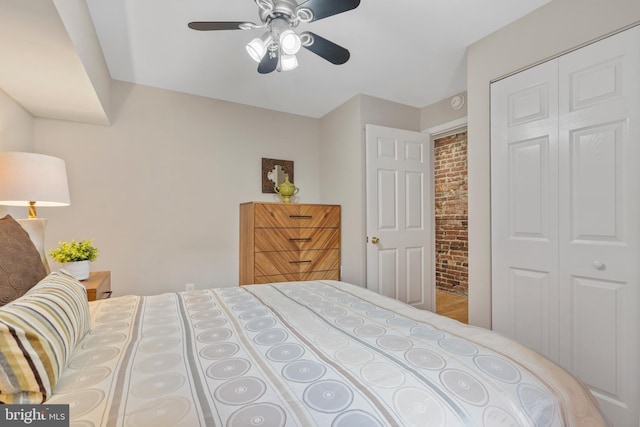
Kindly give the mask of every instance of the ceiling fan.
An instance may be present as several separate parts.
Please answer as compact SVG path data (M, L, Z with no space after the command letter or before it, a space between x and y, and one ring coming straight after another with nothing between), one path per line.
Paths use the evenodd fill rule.
M308 23L354 9L359 5L360 0L307 0L300 4L295 0L254 0L259 9L260 25L250 22L224 21L204 22L200 21L188 23L188 27L195 30L204 31L233 30L245 30L261 28L266 28L265 32L261 37L251 40L246 46L247 52L258 64L258 73L265 74L275 71L288 71L297 68L298 64L296 53L303 47L330 62L337 65L346 63L351 58L348 50L314 33L307 31L298 34L294 29L301 23Z

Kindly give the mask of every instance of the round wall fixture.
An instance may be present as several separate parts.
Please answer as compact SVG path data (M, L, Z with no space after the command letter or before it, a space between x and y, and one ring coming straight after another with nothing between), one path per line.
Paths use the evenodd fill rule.
M463 95L457 95L451 98L451 105L453 109L457 110L461 108L464 105L465 99Z

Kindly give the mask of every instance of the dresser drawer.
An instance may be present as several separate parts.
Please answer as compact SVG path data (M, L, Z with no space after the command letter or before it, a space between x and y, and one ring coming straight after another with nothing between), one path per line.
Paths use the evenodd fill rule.
M255 220L254 226L257 228L275 228L282 227L286 228L296 227L300 226L294 216L298 215L299 208L295 205L275 204L255 204L254 222Z
M338 206L324 205L299 205L300 210L299 215L302 219L300 221L300 227L308 227L321 228L323 227L340 228L340 209Z
M257 228L285 228L308 227L316 228L319 227L339 227L340 221L340 211L339 207L326 205L307 205L285 204L257 204L255 208L254 226Z
M298 281L300 276L298 272L295 274L281 274L277 275L255 276L254 284L261 284L281 282L285 282Z
M300 251L300 273L306 273L315 271L334 270L339 270L340 266L340 253L339 249L329 249L327 250L306 250Z
M255 276L255 284L260 284L281 282L300 281L323 280L339 280L339 270L331 270L327 271L317 271L299 274L278 275L262 276Z
M313 249L337 249L340 245L340 232L339 228L255 228L255 252L285 251L310 250Z
M334 270L339 269L339 249L330 249L328 250L290 251L276 252L266 252L256 253L255 258L255 276L286 274L296 274L324 270Z
M300 281L323 280L340 280L340 271L336 269L336 270L315 271L306 273L302 273L300 276Z
M300 260L300 255L299 251L282 251L280 252L263 252L255 254L255 276L286 274L299 274L300 270L299 262Z

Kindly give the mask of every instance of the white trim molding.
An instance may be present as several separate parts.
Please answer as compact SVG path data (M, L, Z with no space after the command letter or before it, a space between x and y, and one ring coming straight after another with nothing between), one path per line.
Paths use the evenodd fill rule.
M454 134L467 126L467 116L461 118L426 129L421 132L428 133L432 138L436 136L440 138Z

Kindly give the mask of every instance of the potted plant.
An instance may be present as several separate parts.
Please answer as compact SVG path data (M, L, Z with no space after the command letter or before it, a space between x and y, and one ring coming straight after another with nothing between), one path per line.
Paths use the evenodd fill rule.
M83 280L89 278L89 262L94 261L97 257L99 250L93 246L93 240L88 240L84 239L81 241L72 240L69 242L60 242L57 248L51 250L49 254L55 261L63 265L63 268L77 280Z

